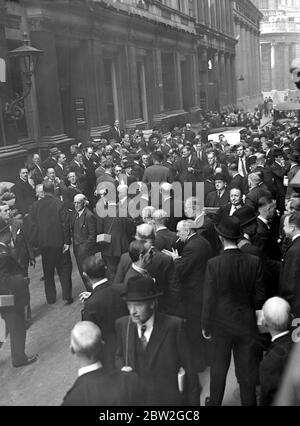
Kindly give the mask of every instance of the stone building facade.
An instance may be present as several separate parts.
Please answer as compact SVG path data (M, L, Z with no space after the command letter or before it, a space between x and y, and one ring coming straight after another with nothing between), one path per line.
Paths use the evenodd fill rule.
M0 84L0 174L0 181L15 177L17 169L28 155L39 151L44 158L51 146L66 148L74 141L88 142L90 137L104 135L115 119L119 119L123 130L130 131L137 128L151 128L157 124L167 130L174 124L182 124L190 120L195 122L199 121L201 110L215 110L227 105L235 105L237 100L245 106L247 100L255 98L260 88L249 82L257 68L247 69L254 64L243 59L243 55L249 56L247 48L239 48L237 37L237 18L247 24L247 43L255 43L254 29L258 31L259 12L249 0L153 0L0 0L0 57L7 61L7 82ZM21 70L8 56L8 52L21 44L24 32L28 33L31 45L45 52L34 75L32 89L23 106L24 113L19 120L13 120L4 113L5 105L18 92L22 92ZM246 80L242 91L238 77L242 74ZM255 61L255 68L259 61L258 56ZM251 54L257 54L254 47Z
M261 62L262 84L262 91L266 93L271 94L281 100L291 90L295 89L289 71L291 63L296 57L300 58L300 0L255 0L257 7L259 7L264 16L261 28Z

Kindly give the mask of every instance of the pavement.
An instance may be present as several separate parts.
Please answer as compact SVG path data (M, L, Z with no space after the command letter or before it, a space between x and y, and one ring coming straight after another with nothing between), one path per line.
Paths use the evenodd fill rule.
M45 301L44 288L44 282L39 281L43 274L40 257L38 258L36 268L29 271L31 280L30 287L33 322L27 333L26 346L26 352L29 356L38 353L39 357L37 362L25 367L17 368L12 367L11 362L9 337L0 350L0 406L56 406L60 405L65 394L76 378L77 374L76 358L71 354L69 347L70 332L75 323L81 320L81 305L77 296L85 289L77 270L76 264L73 257L73 290L74 304L65 307L61 297L61 290L58 278L56 278L57 288L57 302L53 305L47 305ZM238 392L232 364L228 376L225 396L223 405L239 405ZM205 399L209 394L209 368L199 376L203 390L201 396L201 402L203 406Z

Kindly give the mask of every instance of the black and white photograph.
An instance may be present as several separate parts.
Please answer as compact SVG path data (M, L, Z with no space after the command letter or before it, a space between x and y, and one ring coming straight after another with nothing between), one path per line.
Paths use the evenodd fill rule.
M0 0L0 407L95 406L98 421L199 421L206 407L225 406L300 406L300 0Z

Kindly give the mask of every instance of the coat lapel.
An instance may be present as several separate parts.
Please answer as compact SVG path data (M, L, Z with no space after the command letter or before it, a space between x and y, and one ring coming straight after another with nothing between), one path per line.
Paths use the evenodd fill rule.
M148 344L146 350L146 359L147 367L150 368L152 362L153 362L157 352L160 347L163 340L164 339L167 332L167 328L164 323L163 318L157 311L155 315L153 330Z

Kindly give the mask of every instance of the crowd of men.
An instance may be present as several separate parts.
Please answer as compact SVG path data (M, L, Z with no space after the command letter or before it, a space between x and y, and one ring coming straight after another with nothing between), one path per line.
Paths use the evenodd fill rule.
M300 309L299 277L300 273L300 200L292 182L300 168L300 139L298 127L257 127L260 120L257 108L249 119L240 144L234 146L221 133L218 143L211 141L204 123L197 135L188 122L183 129L176 127L166 135L155 128L147 141L139 129L132 136L120 130L117 120L105 139L71 146L67 154L54 147L44 162L36 152L28 164L20 170L19 178L12 189L15 195L15 216L4 202L0 207L0 268L1 294L14 293L16 310L5 314L11 338L12 361L14 366L27 365L38 358L25 355L26 317L30 311L28 268L41 253L46 299L48 304L56 303L55 268L58 273L66 306L73 303L71 245L85 291L80 296L83 305L82 320L72 331L71 346L80 363L79 378L64 399L64 405L199 405L201 386L196 375L210 365L210 393L206 405L221 405L232 352L234 357L236 378L239 385L242 405L257 405L257 386L261 389L259 401L261 405L272 405L292 345L291 330L293 316L299 319ZM257 317L262 317L267 330L259 334ZM192 183L187 194L184 189L187 182ZM16 270L13 261L21 267Z

